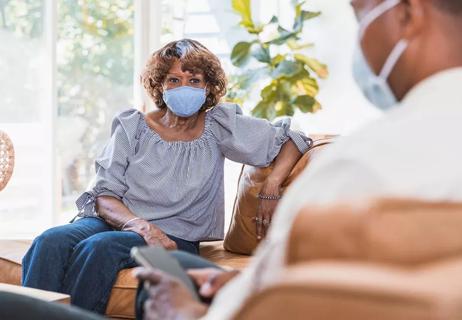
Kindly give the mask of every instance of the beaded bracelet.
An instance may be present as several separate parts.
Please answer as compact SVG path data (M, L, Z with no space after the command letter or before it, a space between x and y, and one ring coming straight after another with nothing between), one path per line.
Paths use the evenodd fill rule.
M280 200L281 198L281 196L270 195L266 195L258 194L258 198L264 200Z

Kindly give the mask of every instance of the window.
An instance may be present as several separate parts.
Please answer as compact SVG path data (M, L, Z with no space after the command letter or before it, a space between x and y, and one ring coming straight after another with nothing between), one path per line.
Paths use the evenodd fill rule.
M111 120L114 114L133 105L134 33L134 0L93 1L85 0L2 0L0 4L0 82L0 127L12 137L17 155L15 171L9 186L0 194L0 234L4 237L30 237L53 225L68 221L76 212L74 202L79 193L85 190L94 175L94 160L109 136Z
M66 219L76 214L75 200L89 185L94 175L94 160L108 139L110 131L110 123L115 113L133 106L134 33L134 0L77 1L73 0L58 0L57 39L57 109L58 113L56 135L58 150L58 171L61 175L61 186L62 192L61 211Z
M49 121L50 108L49 79L43 74L50 74L50 70L47 55L49 51L47 33L46 18L49 12L45 1L41 0L22 1L0 1L0 71L0 128L8 133L12 138L16 152L16 164L14 174L7 188L0 193L0 234L5 237L12 235L20 237L25 235L34 228L43 228L51 223L51 217L48 213L51 209L51 182L48 178L51 174L51 167L49 163L51 151Z

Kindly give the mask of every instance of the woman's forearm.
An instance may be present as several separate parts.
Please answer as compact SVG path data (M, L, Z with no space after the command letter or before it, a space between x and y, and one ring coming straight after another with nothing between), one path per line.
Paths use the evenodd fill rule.
M123 202L113 197L109 196L99 196L96 200L96 208L99 217L106 221L108 224L117 229L121 229L124 224L132 219L137 217L125 206Z
M271 173L266 180L267 184L275 186L280 186L285 180L289 175L295 165L302 156L302 155L292 140L288 140L282 147L278 155L275 159L273 169Z
M172 240L159 228L152 223L135 215L125 206L123 202L113 197L107 196L101 196L96 198L96 208L99 217L105 220L111 226L118 230L135 232L141 236L145 240L148 245L160 245L167 249L172 250L177 248L176 243Z

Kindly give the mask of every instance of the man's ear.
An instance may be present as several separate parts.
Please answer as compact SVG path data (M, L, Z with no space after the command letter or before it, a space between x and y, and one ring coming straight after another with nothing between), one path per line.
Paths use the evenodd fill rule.
M410 40L415 37L422 32L428 22L427 16L429 18L428 9L428 0L408 0L403 2L404 4L404 9L400 18L403 28L403 38Z

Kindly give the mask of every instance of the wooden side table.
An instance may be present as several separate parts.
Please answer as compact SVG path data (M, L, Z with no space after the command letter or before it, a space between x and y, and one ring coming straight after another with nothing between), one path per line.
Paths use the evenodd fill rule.
M50 302L56 302L64 304L70 304L70 295L54 292L31 288L2 283L0 283L0 291L3 291L18 294L24 295L39 299Z

